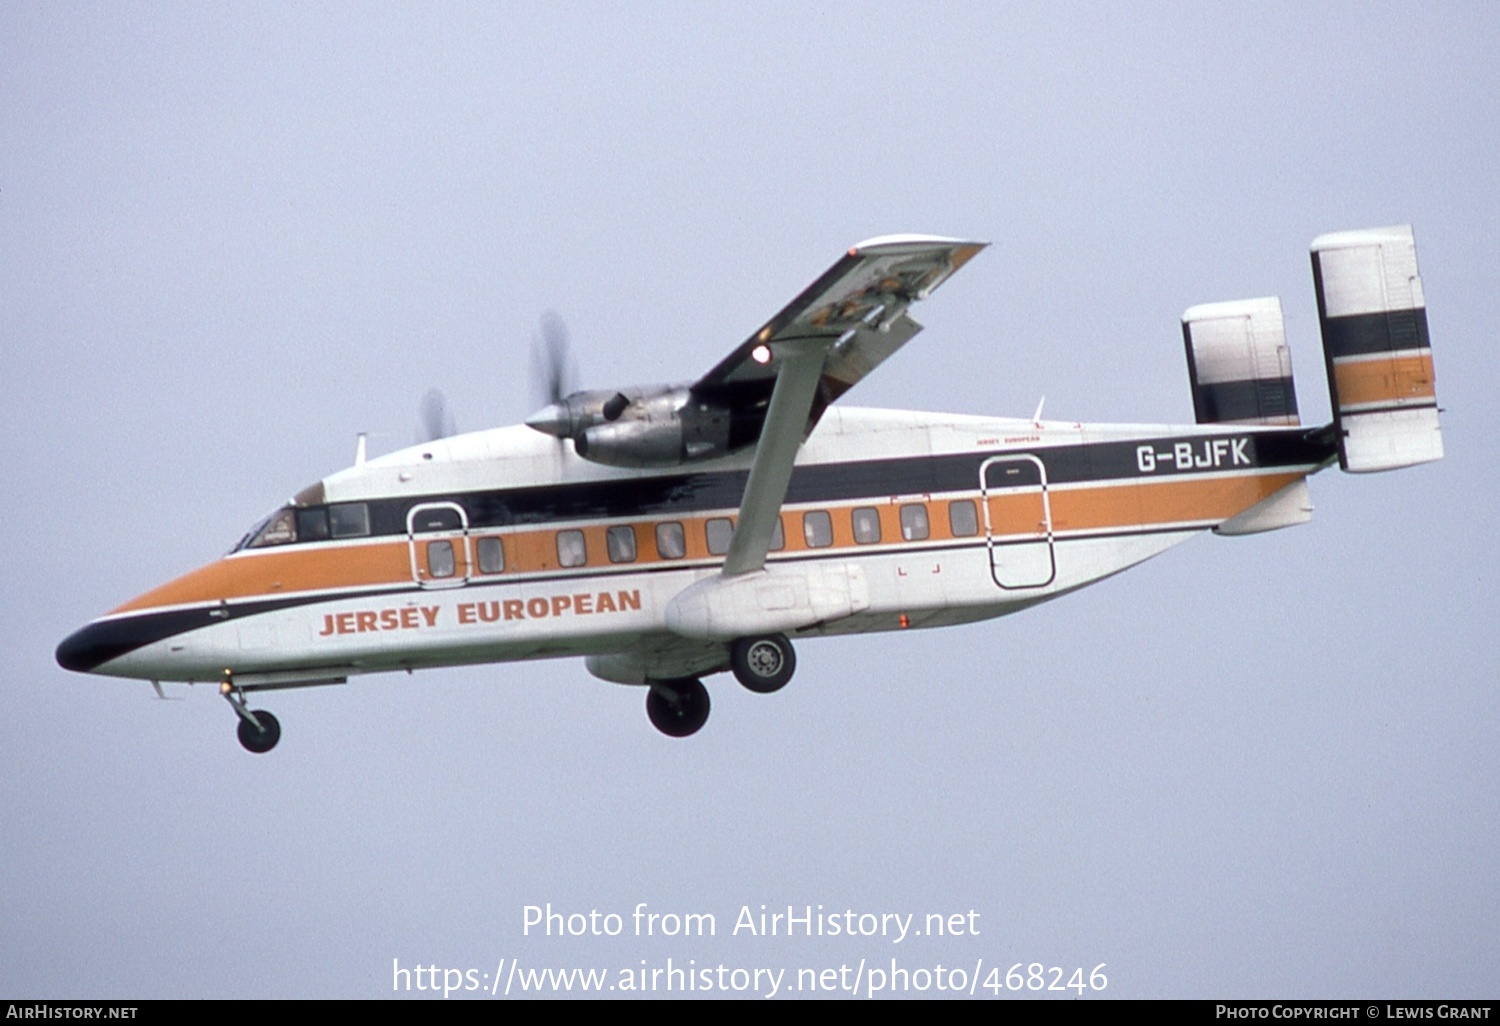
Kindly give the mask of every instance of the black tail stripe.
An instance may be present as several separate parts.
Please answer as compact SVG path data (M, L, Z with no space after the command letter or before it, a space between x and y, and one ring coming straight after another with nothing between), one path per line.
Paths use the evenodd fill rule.
M1217 423L1273 417L1297 416L1298 411L1293 381L1290 376L1272 379L1231 381L1208 384L1194 384L1195 415L1199 423Z
M1324 345L1329 357L1336 358L1396 351L1431 348L1425 307L1348 316L1324 318L1322 326Z

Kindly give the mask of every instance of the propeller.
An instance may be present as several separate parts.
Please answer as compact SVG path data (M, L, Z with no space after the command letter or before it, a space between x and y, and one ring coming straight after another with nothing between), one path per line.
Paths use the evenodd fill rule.
M572 414L565 399L577 390L577 368L571 354L567 327L557 312L548 310L541 316L539 334L533 337L532 358L532 384L539 410L525 421L529 426L562 439L568 437L572 429Z
M568 328L560 316L554 311L548 310L542 316L540 322L540 334L533 339L533 381L540 405L559 403L577 389L577 368L571 354Z
M442 392L433 387L425 393L420 404L417 440L419 444L435 441L456 433L456 427L453 415Z
M573 437L576 448L584 443L580 433L601 419L607 423L617 421L631 405L632 399L620 391L604 399L604 393L580 393L577 384L578 372L570 350L568 330L561 317L554 311L546 311L540 320L540 334L534 337L532 353L533 388L538 402L544 404L524 422L534 429L562 440Z

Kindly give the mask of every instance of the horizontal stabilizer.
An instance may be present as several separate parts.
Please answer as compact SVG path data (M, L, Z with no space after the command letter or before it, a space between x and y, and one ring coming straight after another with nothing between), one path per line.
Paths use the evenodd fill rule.
M1334 233L1318 237L1312 244L1312 261L1329 385L1343 470L1354 472L1390 470L1440 459L1443 453L1425 303L1410 225Z
M1296 425L1300 423L1280 301L1275 297L1191 306L1181 317L1197 423L1233 423L1267 425Z

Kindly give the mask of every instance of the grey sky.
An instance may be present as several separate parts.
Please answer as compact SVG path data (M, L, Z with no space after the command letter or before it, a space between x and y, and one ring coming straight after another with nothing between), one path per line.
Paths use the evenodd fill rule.
M1500 953L1497 843L1495 458L1500 13L1490 4L1027 5L0 5L0 504L7 712L0 727L0 996L385 996L393 961L490 970L502 956L542 966L634 967L642 960L822 968L860 960L1108 967L1110 996L1492 996ZM1027 415L1045 393L1049 417L1102 421L1192 420L1177 315L1195 302L1280 294L1307 422L1328 414L1306 244L1321 231L1413 223L1427 292L1448 459L1387 476L1318 475L1312 524L1263 537L1197 540L1105 584L1011 618L948 631L802 643L797 680L771 699L713 679L714 718L692 741L668 742L646 723L641 692L592 680L579 661L469 668L270 696L286 735L272 756L247 756L222 701L203 687L154 704L149 686L67 674L51 658L63 635L126 598L223 553L263 511L351 459L357 430L379 453L410 442L425 388L443 388L463 430L515 422L531 411L527 349L543 309L565 316L587 386L695 378L860 238L902 230L985 238L995 243L917 313L927 332L848 397L858 404ZM978 938L755 940L727 935L742 904L885 912L981 912ZM697 941L522 938L522 906L549 902L563 910L714 912L720 936Z

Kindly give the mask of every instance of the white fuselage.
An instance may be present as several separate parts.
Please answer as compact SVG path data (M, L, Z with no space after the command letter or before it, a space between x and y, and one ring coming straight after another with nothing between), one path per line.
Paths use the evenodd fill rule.
M717 577L751 452L668 471L615 469L580 460L569 446L521 426L477 432L402 450L334 474L299 496L298 509L361 512L370 524L367 533L245 548L148 594L90 625L125 634L132 623L153 623L146 640L93 666L95 673L156 680L219 680L229 670L238 681L275 685L338 679L365 672L560 656L589 656L595 674L628 683L723 669L724 643L752 628L803 636L938 626L994 617L1061 595L1147 559L1202 530L1237 524L1249 532L1306 520L1304 479L1330 457L1303 440L1303 429L1239 426L1089 425L833 407L803 446L781 517L785 544L731 592L703 586Z

